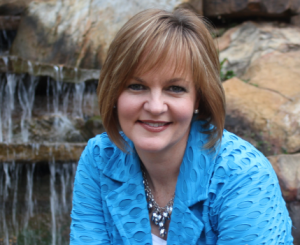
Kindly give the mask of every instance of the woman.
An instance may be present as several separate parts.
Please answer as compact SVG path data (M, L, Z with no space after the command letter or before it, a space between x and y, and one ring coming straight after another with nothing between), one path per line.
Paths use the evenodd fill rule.
M146 10L136 15L125 24L118 33L109 48L107 58L102 69L97 92L103 124L107 132L90 140L80 159L75 180L71 230L71 244L167 244L204 244L292 244L291 223L280 189L276 175L267 159L251 145L234 135L224 130L225 110L225 96L219 77L219 65L218 54L213 41L202 19L189 10L178 9L171 13L160 10Z

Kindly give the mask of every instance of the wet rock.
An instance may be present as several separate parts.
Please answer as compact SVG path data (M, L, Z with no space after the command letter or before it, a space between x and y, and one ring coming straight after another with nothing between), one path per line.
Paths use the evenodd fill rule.
M224 35L216 40L218 46L220 51L220 61L227 60L223 66L224 71L232 71L239 76L243 75L250 64L265 54L277 51L283 53L300 50L300 27L280 25L273 23L266 23L244 22L244 23L227 31Z
M0 29L3 30L9 30L9 31L13 30L17 30L18 26L19 26L20 18L19 16L0 16Z
M204 16L215 17L224 16L232 18L241 17L248 17L250 16L255 17L259 16L266 17L289 17L295 14L300 12L300 1L296 0L253 0L226 0L228 1L220 0L204 0Z
M100 116L95 116L90 118L85 122L84 127L84 129L89 132L89 134L94 136L103 133L105 131L103 125L102 126L102 121Z
M100 70L92 69L88 69L76 68L64 65L55 65L38 62L32 62L21 58L16 56L0 56L0 72L3 73L25 74L29 74L35 76L47 76L52 78L57 81L75 83L79 83L90 80L98 80L100 74Z
M300 201L300 154L293 154L291 155L280 155L272 156L268 157L268 158L272 165L278 177L282 192L284 198L287 202L294 201Z
M72 118L66 115L58 114L47 114L45 115L31 118L30 120L24 120L23 124L17 120L13 120L12 125L13 123L12 139L9 141L5 141L5 143L40 143L44 142L51 143L82 143L86 142L97 134L104 132L104 129L102 125L101 121L94 120L92 118L85 122L83 118L78 117ZM8 137L5 135L5 139Z
M299 233L300 225L300 202L290 202L292 203L287 203L287 207L289 211L289 214L292 220L293 227L292 229L292 233L294 240L294 245L300 245L300 231Z
M188 2L185 0L152 0L134 1L128 0L106 1L96 0L92 1L80 0L52 0L50 1L32 2L28 5L28 9L21 21L18 32L11 49L11 54L27 60L50 64L62 64L72 67L90 69L100 69L106 54L108 47L116 33L125 22L136 13L148 8L160 8L170 10L182 3Z
M33 1L33 0L0 0L0 15L19 15L23 13L26 9L29 3ZM43 1L41 0L39 0L39 1ZM36 2L37 0L35 0Z
M8 144L0 143L0 162L12 162L10 161L19 162L38 162L59 161L66 162L71 161L76 162L79 160L80 156L86 145L86 143L37 143L33 144L26 143L12 144Z
M28 124L29 132L29 142L67 142L65 143L85 142L89 139L94 136L91 131L88 131L84 126L84 122L83 118L70 118L65 115L45 115L37 118L33 118Z
M291 20L291 24L295 25L296 26L300 27L300 14L297 15L292 17Z
M288 97L273 89L265 88L250 82L248 83L237 78L230 79L223 84L226 93L227 115L230 115L232 123L236 122L237 126L242 123L250 127L250 130L260 135L262 140L266 142L269 142L273 149L273 154L277 154L284 151L292 153L300 150L300 120L299 116L300 104L300 86L294 87L294 81L291 81L285 78L284 74L281 75L283 87L290 87L294 89L294 94ZM270 72L270 77L273 77L272 72ZM279 76L276 72L273 76Z

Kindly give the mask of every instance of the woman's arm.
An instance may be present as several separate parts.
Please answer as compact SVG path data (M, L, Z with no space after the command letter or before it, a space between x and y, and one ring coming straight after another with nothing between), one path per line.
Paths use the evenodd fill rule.
M210 203L207 202L205 207L212 225L212 229L216 235L216 244L222 245L243 244L251 245L264 244L268 245L275 244L282 244L286 245L293 244L293 239L291 235L291 221L283 199L276 175L270 164L266 158L256 152L256 156L254 154L241 158L238 165L231 157L226 159L227 163L219 166L214 173L213 182L215 193L211 193L211 198Z
M96 139L91 139L82 154L78 165L75 180L73 194L73 207L71 215L72 221L71 225L70 244L72 245L87 244L111 244L107 233L102 205L100 181L99 171L95 164L93 157L93 141Z

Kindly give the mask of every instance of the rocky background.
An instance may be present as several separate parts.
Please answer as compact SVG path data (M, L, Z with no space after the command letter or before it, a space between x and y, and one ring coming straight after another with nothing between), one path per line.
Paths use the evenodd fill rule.
M26 121L30 136L25 143L18 140L0 143L0 161L47 161L50 156L62 161L78 159L87 139L98 133L103 131L95 99L91 94L99 74L108 47L117 30L132 16L141 10L154 7L171 10L181 5L193 9L213 22L215 29L212 34L219 49L222 70L221 74L227 98L227 110L226 129L233 132L252 143L268 157L278 176L282 191L293 221L295 244L300 244L300 71L300 0L116 0L112 1L90 0L0 0L0 24L2 44L0 58L0 73L5 74L18 74L37 77L38 82L33 93L35 97L34 108L39 108L40 113L32 113L32 117ZM70 104L76 100L81 84L85 84L81 89L83 94L94 100L82 106L84 99L78 100L83 112L78 114L66 109L68 119L61 117L57 121L55 113L45 115L42 99L53 100L53 112L56 92L58 103L64 104L68 89L58 89L61 84L70 83L73 99ZM21 134L22 120L16 115L11 120L21 121L12 133L16 136ZM53 125L64 129L64 133L57 131ZM50 81L54 92L48 93ZM0 110L0 117L4 118L4 112Z

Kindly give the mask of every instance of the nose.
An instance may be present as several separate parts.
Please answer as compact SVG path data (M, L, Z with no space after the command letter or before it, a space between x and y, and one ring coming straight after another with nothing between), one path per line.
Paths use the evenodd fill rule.
M167 105L163 95L161 91L155 90L157 91L152 91L147 98L145 103L144 104L144 109L150 113L154 115L159 115L167 111Z

